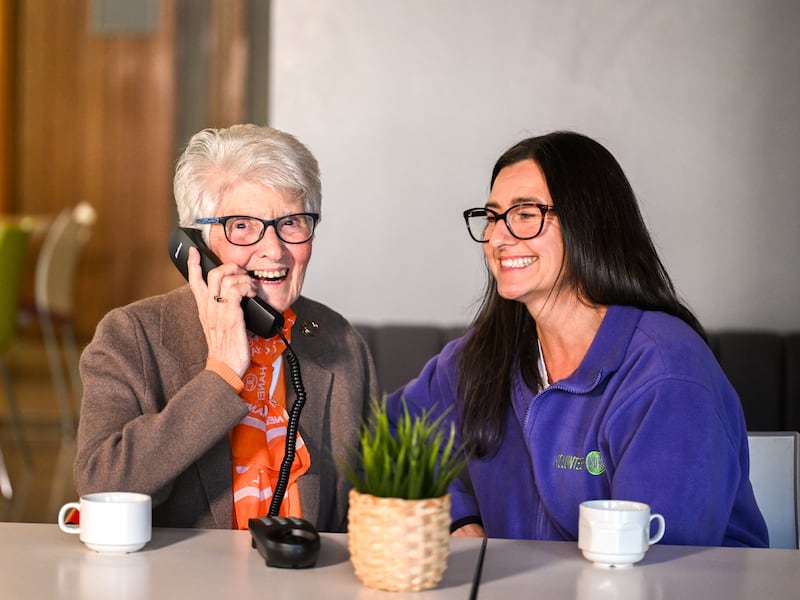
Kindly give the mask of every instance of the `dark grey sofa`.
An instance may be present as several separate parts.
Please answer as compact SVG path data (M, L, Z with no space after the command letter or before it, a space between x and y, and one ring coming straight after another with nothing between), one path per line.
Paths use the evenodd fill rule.
M800 332L743 331L727 330L709 332L710 345L719 362L741 399L749 431L800 431ZM356 324L357 328L370 346L375 361L381 388L385 391L392 391L417 375L428 359L436 355L446 343L462 334L465 328L424 324L392 325L376 325Z

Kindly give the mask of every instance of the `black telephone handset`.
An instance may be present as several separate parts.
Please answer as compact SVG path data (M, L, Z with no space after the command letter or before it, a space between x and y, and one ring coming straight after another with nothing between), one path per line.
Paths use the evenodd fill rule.
M169 239L169 250L172 261L188 282L188 267L187 263L189 247L196 247L200 254L200 262L204 280L210 270L220 265L220 261L203 242L200 230L196 229L178 227L173 230ZM266 339L274 336L280 331L284 323L284 319L282 315L259 297L244 297L241 303L247 328L254 333Z
M282 568L309 568L314 566L320 551L320 535L311 523L293 517L285 518L277 516L285 493L294 457L300 414L305 402L305 392L301 377L299 363L289 343L282 333L284 322L283 316L259 297L244 297L241 303L247 328L254 333L266 339L280 334L286 344L286 358L291 381L296 397L289 413L286 437L286 451L280 469L268 516L249 519L248 527L252 538L252 545L264 558L268 566ZM169 250L172 261L188 282L188 255L190 247L196 247L200 254L200 263L204 279L210 271L221 263L202 241L201 230L177 227L173 230L169 239Z

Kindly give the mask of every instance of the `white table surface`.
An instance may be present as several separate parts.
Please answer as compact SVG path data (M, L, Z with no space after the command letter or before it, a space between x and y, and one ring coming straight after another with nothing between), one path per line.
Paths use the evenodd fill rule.
M245 531L166 529L155 528L151 542L141 552L125 555L101 555L85 548L76 535L63 534L55 524L0 523L0 599L45 598L49 599L196 600L228 598L290 599L305 598L469 598L480 543L480 539L451 539L451 552L444 578L434 590L408 594L368 589L356 578L348 558L346 534L323 534L321 554L315 569L287 570L267 567ZM480 600L499 598L564 599L672 599L712 598L772 600L800 598L800 550L712 548L654 545L642 562L628 569L612 570L596 567L582 557L576 543L494 540L488 542L479 595Z
M643 560L626 569L613 569L598 567L584 559L576 543L498 540L494 539L488 542L480 591L480 599L525 597L538 599L623 600L692 600L697 599L800 600L800 550L671 546L659 544L651 546Z
M270 600L284 599L299 600L321 598L361 599L418 597L418 595L374 590L365 587L355 575L349 559L346 534L323 534L321 552L315 568L298 570L270 568L258 552L251 547L251 537L248 531L172 529L154 528L151 541L139 552L123 555L99 554L86 548L76 536L61 532L56 524L0 523L0 599L161 600L249 599ZM424 593L431 598L468 598L480 545L479 539L452 539L446 574L436 590Z

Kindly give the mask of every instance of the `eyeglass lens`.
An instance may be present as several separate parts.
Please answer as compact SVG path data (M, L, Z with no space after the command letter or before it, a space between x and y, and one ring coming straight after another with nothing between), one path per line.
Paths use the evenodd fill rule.
M488 241L498 220L503 219L511 234L519 239L530 239L537 236L542 231L546 208L533 204L514 206L502 215L488 209L473 209L467 212L466 218L470 234L477 241L481 242Z
M240 216L227 219L225 223L225 233L229 242L236 245L249 245L254 244L260 240L268 224L273 224L278 237L283 241L289 243L301 243L310 239L313 235L315 219L309 214L297 214L282 217L271 222L265 222L254 217Z

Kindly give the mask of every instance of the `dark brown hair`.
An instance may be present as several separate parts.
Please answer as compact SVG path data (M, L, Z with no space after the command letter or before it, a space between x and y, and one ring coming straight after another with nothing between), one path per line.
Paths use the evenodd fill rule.
M646 310L660 311L679 317L705 338L705 333L695 316L679 299L669 276L658 255L640 212L634 192L616 159L601 144L581 134L561 131L523 140L504 153L497 161L492 172L490 188L502 169L525 160L535 160L544 174L560 225L564 248L564 262L558 285L574 291L590 305L627 305ZM536 391L542 384L538 371L538 347L535 321L523 304L501 298L493 277L489 271L485 293L461 356L459 371L461 428L464 442L475 456L491 455L500 446L505 411L509 409L513 376L518 370L527 385Z

